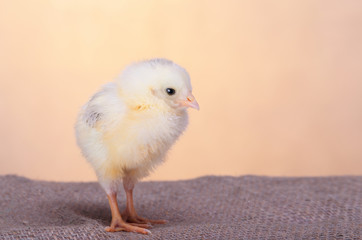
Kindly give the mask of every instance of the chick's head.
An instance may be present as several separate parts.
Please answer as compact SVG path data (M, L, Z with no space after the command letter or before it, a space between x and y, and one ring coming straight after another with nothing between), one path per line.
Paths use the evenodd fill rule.
M188 107L194 108L198 110L199 106L195 98L192 93L192 88L189 75L185 69L169 60L165 59L158 59L160 58L139 62L131 65L126 68L120 76L117 81L123 93L127 95L129 99L134 99L131 101L141 101L145 103L150 102L163 102L172 108L177 110L184 109Z

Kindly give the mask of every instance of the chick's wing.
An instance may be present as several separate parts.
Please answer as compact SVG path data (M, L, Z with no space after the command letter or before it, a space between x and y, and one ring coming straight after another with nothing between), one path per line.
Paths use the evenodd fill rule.
M115 124L121 121L124 115L126 107L123 100L119 96L117 87L115 83L110 83L105 85L102 89L92 96L91 98L83 108L83 113L81 117L81 121L91 128L103 129L105 127L110 127Z

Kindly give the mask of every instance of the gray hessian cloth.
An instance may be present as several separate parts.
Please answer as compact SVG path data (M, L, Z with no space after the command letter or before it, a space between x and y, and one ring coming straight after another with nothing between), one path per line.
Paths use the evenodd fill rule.
M217 177L211 176L185 181L163 182L142 182L137 184L134 192L136 209L140 216L155 219L164 219L169 221L164 225L154 225L151 236L124 232L108 233L103 230L110 223L111 215L105 193L97 183L67 183L35 181L15 176L0 176L0 239L169 239L336 239L361 239L362 176L350 177L279 178L250 176L236 177ZM118 200L122 211L125 206L125 195L122 191Z

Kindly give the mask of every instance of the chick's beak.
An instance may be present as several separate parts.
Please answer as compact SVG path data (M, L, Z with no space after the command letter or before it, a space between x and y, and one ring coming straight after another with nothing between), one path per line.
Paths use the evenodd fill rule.
M180 101L181 105L188 107L195 108L193 109L200 110L199 105L194 96L190 93L186 99L187 100Z

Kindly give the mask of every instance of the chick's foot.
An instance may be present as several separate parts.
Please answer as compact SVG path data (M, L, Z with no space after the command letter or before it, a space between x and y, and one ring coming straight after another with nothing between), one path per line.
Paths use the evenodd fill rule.
M121 219L113 219L111 223L111 226L105 228L106 231L109 232L116 232L121 231L134 232L144 234L150 234L151 232L145 228L149 228L150 226L146 224L128 223L125 222Z
M104 228L108 232L112 232L123 231L140 233L145 234L150 234L151 232L145 228L150 228L150 225L146 224L138 223L127 223L123 220L121 215L120 215L118 206L117 201L117 194L115 192L107 194L111 210L112 216L111 226Z
M126 207L126 208L122 214L122 216L123 220L129 223L144 224L150 224L148 225L155 224L164 224L168 222L164 220L158 220L148 219L138 216L135 209L134 205L133 196L134 183L131 179L124 178L123 181L124 189L126 193L127 202Z
M130 214L126 209L122 214L122 219L128 223L133 224L146 224L150 226L153 226L150 224L164 224L168 222L165 220L157 220L144 218L139 216L135 213Z

